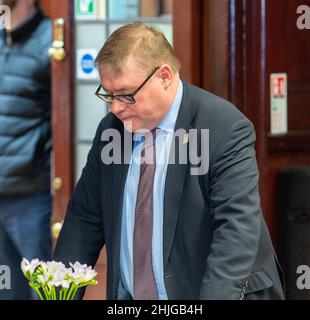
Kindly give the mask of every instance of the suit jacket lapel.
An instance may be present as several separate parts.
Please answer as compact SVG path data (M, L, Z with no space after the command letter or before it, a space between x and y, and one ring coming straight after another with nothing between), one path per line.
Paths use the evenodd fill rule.
M189 169L188 161L186 164L180 164L180 156L185 154L188 160L188 143L185 135L186 135L191 127L194 111L194 106L190 105L188 87L187 83L183 81L183 95L175 127L175 136L177 135L181 140L179 144L178 138L173 140L170 155L170 160L168 165L165 185L164 204L164 266L165 270L171 251L179 214L185 180ZM175 156L175 162L171 161ZM173 147L174 143L176 147ZM174 151L176 155L173 155Z

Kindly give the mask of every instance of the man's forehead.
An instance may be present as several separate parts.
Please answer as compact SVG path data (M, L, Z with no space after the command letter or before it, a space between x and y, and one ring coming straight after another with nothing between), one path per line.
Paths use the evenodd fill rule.
M103 65L99 67L99 73L101 76L110 77L108 78L118 79L124 77L128 72L127 68L123 68L119 70L114 69L112 66L108 65Z
M109 69L105 68L104 68L100 70L100 74L101 82L104 88L108 89L107 87L112 85L115 86L123 86L127 83L129 79L128 80L127 72L124 71L120 73L116 73Z
M138 70L136 70L133 68L126 66L122 68L121 72L115 73L111 67L107 66L101 66L99 70L101 82L102 87L107 90L111 91L115 90L119 90L133 88L137 85L137 81L138 83L141 75L142 79L144 75Z
M130 74L134 74L137 70L137 69L136 65L129 60L127 59L122 65L114 66L110 64L102 64L99 68L99 72L101 71L102 73L112 75L116 78L125 75Z

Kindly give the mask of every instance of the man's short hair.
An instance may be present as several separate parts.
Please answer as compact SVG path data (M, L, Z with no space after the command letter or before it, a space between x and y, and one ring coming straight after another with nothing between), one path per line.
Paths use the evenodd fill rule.
M133 24L128 24L118 29L111 34L100 51L96 59L96 65L99 67L103 65L110 67L115 74L120 74L127 58L132 57L141 71L148 72L163 64L168 64L172 68L173 72L178 72L180 68L180 63L178 60L172 47L161 31L154 27L148 26L141 23L135 23Z

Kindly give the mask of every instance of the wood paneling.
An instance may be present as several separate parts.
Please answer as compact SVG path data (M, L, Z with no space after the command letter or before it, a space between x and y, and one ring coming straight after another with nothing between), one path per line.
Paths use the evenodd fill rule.
M266 148L266 156L265 161L267 170L263 182L263 191L265 203L265 207L269 217L269 223L272 229L275 243L278 248L281 246L278 235L279 229L279 220L284 213L278 212L276 200L276 181L279 170L292 166L310 165L310 110L309 106L310 96L310 69L306 67L308 58L310 54L309 30L299 30L296 25L297 16L296 11L297 7L305 2L300 0L278 1L268 0L266 3L266 62L266 126L265 131L267 143ZM288 77L288 133L280 136L270 136L270 112L269 77L270 73L277 73L282 72L287 73Z
M287 73L288 79L288 134L278 137L269 137L268 142L270 152L283 151L301 152L310 151L310 110L309 106L310 96L310 68L308 68L310 52L309 30L299 30L296 25L296 21L298 17L296 10L299 5L305 4L304 0L282 1L272 1L268 0L266 5L267 15L267 33L266 37L267 41L267 54L270 60L268 73L279 73L283 72ZM269 112L267 120L268 125L267 130L270 131L269 122L270 123ZM269 97L267 96L269 105Z
M293 165L310 165L310 68L306 68L310 51L309 30L299 30L296 26L297 15L296 10L299 4L304 4L302 0L229 0L225 1L203 0L203 42L202 46L203 54L201 62L204 88L231 101L253 122L257 135L256 148L257 157L260 173L260 193L263 212L275 244L278 245L278 214L276 204L276 178L279 170ZM270 73L283 72L288 73L288 134L280 136L270 136L270 90Z
M210 1L203 1L202 30L203 34L202 51L203 55L202 66L202 87L215 94L227 99L228 97L228 88L229 80L228 82L229 73L228 66L229 62L228 47L229 37L227 37L229 26L229 10L228 1L208 0Z
M74 91L73 83L74 71L73 67L74 55L74 20L73 1L67 0L63 0L59 6L59 1L52 0L51 7L52 19L61 18L65 19L65 42L66 58L62 62L52 61L52 128L53 150L52 158L53 166L53 177L59 177L62 181L62 187L58 190L53 189L53 214L52 221L63 221L66 211L67 205L72 193L74 180Z
M173 39L175 52L181 63L181 77L195 85L201 86L202 82L202 10L202 0L173 0Z
M67 0L60 2L56 0L38 0L46 15L50 17L52 21L58 18L63 18L65 22L65 35L64 39L65 43L66 58L62 61L57 61L51 60L52 70L52 88L51 92L52 96L52 138L53 142L52 153L52 178L59 177L62 181L62 187L58 190L52 188L53 198L53 202L52 223L57 222L61 222L64 218L68 202L71 196L73 187L74 157L73 141L74 135L74 94L73 83L74 71L73 67L74 55L74 32L73 1Z
M50 17L51 15L51 1L53 0L38 0L38 2L42 8L45 14Z
M257 158L260 174L260 194L263 213L272 233L272 226L269 224L271 212L266 208L265 191L265 180L267 176L266 159L266 141L265 137L266 119L266 97L267 93L266 72L266 34L265 23L266 19L265 4L265 0L258 0L250 1L242 0L236 1L239 12L239 18L242 24L241 43L241 47L238 54L242 63L241 76L239 77L242 82L242 104L241 109L246 116L252 121L256 132L256 150Z

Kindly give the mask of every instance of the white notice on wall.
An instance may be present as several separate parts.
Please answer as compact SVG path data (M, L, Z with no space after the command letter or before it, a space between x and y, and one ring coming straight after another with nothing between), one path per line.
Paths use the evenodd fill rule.
M98 72L95 65L95 59L98 53L98 49L86 49L82 48L84 49L77 49L77 60L76 58L77 66L77 78L80 79L99 79Z
M271 134L277 135L280 134L286 134L288 130L287 104L287 73L274 73L270 75L270 128Z
M97 0L75 0L75 18L78 20L93 20L97 18L96 7L97 9Z

